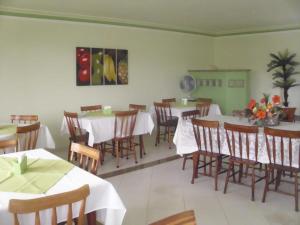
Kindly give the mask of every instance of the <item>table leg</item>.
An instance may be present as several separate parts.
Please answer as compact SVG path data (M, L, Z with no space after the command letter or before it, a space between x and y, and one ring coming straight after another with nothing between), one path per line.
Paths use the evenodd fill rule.
M139 142L140 154L140 158L142 158L145 153L146 155L145 151L144 146L143 136L141 135L139 135Z
M92 212L91 212L87 214L87 219L88 225L96 225L96 212L94 211Z

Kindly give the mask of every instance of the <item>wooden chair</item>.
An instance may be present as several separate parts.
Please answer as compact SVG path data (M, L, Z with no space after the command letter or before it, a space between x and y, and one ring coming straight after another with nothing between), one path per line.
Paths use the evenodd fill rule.
M198 151L193 153L193 174L191 183L194 184L194 179L198 177L198 168L204 168L204 175L212 176L212 168L214 161L216 165L216 170L214 175L215 183L215 190L218 191L218 175L226 171L221 171L222 160L225 156L221 154L221 149L220 130L218 121L212 121L196 119L192 119L193 129L196 142L198 147ZM199 167L200 156L204 157L203 165ZM206 173L206 167L209 166L209 174ZM206 162L206 157L208 157L210 161Z
M282 109L284 114L284 119L283 117L282 121L287 122L295 122L295 114L296 108L286 107L288 108L284 108Z
M83 144L87 145L88 139L88 133L86 132L82 129L81 128L78 118L78 114L76 113L70 112L66 112L65 110L64 115L65 119L66 119L68 130L70 135L69 139L68 156L68 160L70 160L71 150L71 146L72 142Z
M16 150L17 142L14 138L13 140L1 140L0 143L0 154L2 151L2 154L5 154L5 151L9 149L9 150L12 149Z
M182 115L181 116L183 120L190 120L195 117L200 116L200 111L198 110L192 110L188 111L182 112ZM185 168L186 160L191 160L193 159L192 155L194 154L184 154L183 156L184 160L183 158L183 163L182 170L186 169Z
M51 220L51 224L56 225L57 223L57 215L56 208L64 205L68 205L67 225L71 225L73 220L72 208L72 204L81 201L79 213L79 216L77 220L77 225L84 225L84 215L85 211L86 199L90 193L89 185L85 185L73 191L52 195L48 196L39 198L22 200L16 199L11 199L9 203L9 210L13 215L14 221L14 225L19 225L18 214L26 214L35 213L35 225L41 225L40 215L40 211L48 209L52 209Z
M299 145L292 142L300 142L300 131L294 131L274 129L266 127L264 130L266 143L269 162L267 173L266 180L262 202L265 202L267 193L269 190L269 184L274 182L271 180L270 182L270 174L277 170L277 173L275 185L275 191L294 196L295 200L295 211L299 211L298 201L298 197L299 187L298 181L300 169L300 152ZM290 172L292 177L294 177L294 194L283 192L278 190L281 180L281 176L284 171ZM293 151L293 145L295 149Z
M188 211L187 211L176 214L160 220L156 222L149 224L150 225L196 225L196 221L194 211L192 210Z
M210 98L198 98L195 100L199 103L207 103L211 104L212 103L212 99Z
M200 116L201 117L207 116L209 112L210 107L210 103L204 102L202 103L197 103L196 105L196 109L199 110Z
M165 103L169 103L176 102L176 98L169 98L167 99L162 99L162 102Z
M178 118L172 116L170 105L169 103L160 103L154 102L155 110L156 114L157 126L157 130L156 141L155 146L157 146L160 142L161 135L163 135L165 140L167 134L167 140L169 145L169 149L171 149L171 138L172 128L175 130L177 126L178 120ZM165 132L161 134L161 127L163 127L165 128Z
M96 175L97 173L98 166L100 162L101 159L100 154L101 154L99 150L83 145L76 143L72 143L71 146L71 152L70 161L72 162L76 161L74 160L75 152L78 157L79 157L79 166L87 171L88 171Z
M138 111L136 110L133 110L129 111L115 112L115 118L113 146L113 152L116 156L117 166L118 169L119 167L119 160L120 156L119 154L123 155L123 150L126 150L126 156L128 160L129 151L134 157L135 163L137 163L137 160L135 148L133 132L135 127L136 119ZM123 145L127 145L126 147Z
M17 151L22 151L26 150L35 149L38 137L40 125L40 121L36 123L25 126L18 126L16 131L17 137Z
M255 168L258 163L257 161L258 153L258 134L259 130L257 126L247 126L224 123L224 127L226 134L226 138L229 151L230 155L229 160L229 167L227 171L227 174L224 189L224 194L226 193L229 180L230 177L233 176L235 182L235 174L239 172L239 182L240 184L243 174L243 167L245 164L247 168L252 168L252 174L251 172L252 177L251 182L251 194L252 192L251 200L254 201L255 197L255 184L266 177L259 177L257 180L256 177ZM234 170L235 165L239 165L239 169L236 173ZM251 143L253 147L254 145L254 149L250 149Z
M137 146L139 146L140 152L140 158L142 158L144 154L145 156L146 154L144 144L143 135L139 135L139 142L134 144ZM135 110L142 111L146 111L146 105L130 104L129 105L129 110Z
M87 112L94 111L98 111L102 109L102 105L93 105L89 106L81 106L81 112Z
M38 115L10 115L10 119L12 123L25 123L23 124L33 123L37 121L38 121Z

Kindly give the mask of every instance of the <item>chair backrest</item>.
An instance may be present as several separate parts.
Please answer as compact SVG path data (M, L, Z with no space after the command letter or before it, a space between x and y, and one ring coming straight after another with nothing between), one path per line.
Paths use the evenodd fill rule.
M132 137L135 126L137 114L139 112L136 110L132 110L130 111L126 111L116 112L115 115L115 122L114 135L114 139L119 139L130 138Z
M16 150L17 141L14 139L12 140L4 140L0 141L0 153L5 153L6 150L10 150L12 149Z
M207 116L209 112L210 107L210 103L204 102L200 103L197 103L196 105L196 109L199 110L200 116L200 117Z
M102 105L93 105L89 106L81 106L81 111L84 112L94 111L98 111L102 109Z
M71 148L71 153L69 161L74 162L75 154L73 153L77 153L78 156L79 154L79 166L84 169L94 174L97 174L97 171L100 160L100 151L96 149L80 144L76 143L72 143Z
M285 115L285 118L282 119L282 121L289 122L294 122L295 120L295 114L296 108L293 108L289 107L287 108L283 108L283 111Z
M162 103L154 102L154 104L156 115L157 124L159 125L166 122L172 117L170 103Z
M258 153L258 136L259 128L256 126L249 126L232 124L228 123L224 123L224 126L228 148L231 156L237 158L257 161ZM254 151L253 153L253 148L251 147L254 147Z
M150 225L196 225L196 222L195 215L193 210L189 210L189 211L182 212L165 218L153 223L149 224Z
M72 225L73 216L72 209L72 204L81 201L80 209L77 224L80 225L84 225L84 215L85 211L86 199L90 193L89 185L85 185L73 191L52 195L48 196L39 198L25 200L13 199L9 200L9 212L13 213L14 221L14 225L19 225L18 214L24 214L35 213L35 225L41 225L39 210L40 211L48 209L52 209L51 224L56 225L57 223L57 215L56 208L64 205L68 205L67 225Z
M270 164L300 168L300 144L299 146L300 138L300 131L282 130L265 127L264 130L268 156Z
M221 151L221 142L220 137L219 122L217 121L212 121L196 119L192 119L192 122L195 139L198 147L198 150L201 151L219 153L220 155Z
M146 105L131 104L129 104L129 110L133 110L144 111L146 110Z
M162 99L162 102L165 103L169 103L176 102L176 98L169 98L167 99Z
M83 135L82 132L78 118L78 114L76 113L70 112L66 112L65 110L64 115L65 118L67 123L68 129L71 138L75 143L77 140L78 135L80 138Z
M184 120L186 120L194 118L198 116L200 116L200 111L198 110L192 110L183 112L182 113L181 115Z
M195 100L199 103L210 103L211 104L212 103L212 99L210 98L198 98Z
M38 115L10 115L10 119L12 123L22 123L26 124L31 123L38 121Z
M16 130L17 138L17 151L21 151L26 150L35 149L39 132L40 125L40 121L36 123L24 126L18 126Z

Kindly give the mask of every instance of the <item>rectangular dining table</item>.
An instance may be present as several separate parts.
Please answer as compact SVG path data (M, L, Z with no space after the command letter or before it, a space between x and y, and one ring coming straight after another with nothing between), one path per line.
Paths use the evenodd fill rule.
M88 145L92 146L96 143L100 143L111 140L114 138L115 117L113 113L110 115L105 115L101 112L92 112L80 114L78 120L80 125L82 129L86 130L89 134ZM150 113L146 112L140 111L137 115L135 127L133 133L135 136L146 134L151 134L154 127L154 124ZM61 135L69 134L66 119L64 118L62 122L61 129Z
M177 128L174 135L173 141L176 146L176 150L179 155L189 154L198 151L198 147L194 136L193 127L191 120L186 120L180 119L178 122ZM226 140L225 135L225 131L222 125L226 122L238 125L250 125L247 118L242 118L230 116L218 115L209 116L198 118L203 120L220 121L220 135L221 149L221 153L226 155L230 155L228 146ZM268 155L266 148L265 138L262 127L260 127L258 137L258 162L266 164L269 163ZM271 127L276 129L289 130L300 131L300 122L290 123L286 122L282 122L277 126ZM300 140L293 140L293 147L292 151L294 156L293 161L293 165L298 165L299 158L300 144ZM254 145L250 146L250 158L254 160L254 150L251 152L251 148L254 149ZM217 142L216 132L212 132L213 134L212 138L215 146ZM249 142L253 141L255 137L254 135L249 135ZM280 137L276 141L276 145L280 146ZM288 140L284 138L284 145L288 145ZM235 140L237 141L240 139L236 136ZM217 145L216 147L213 149L217 149ZM235 145L238 146L238 144Z
M1 182L6 182L2 180L0 183L0 225L9 225L13 224L13 215L8 210L9 199L29 199L42 197L69 191L76 189L88 183L90 190L90 194L87 199L85 213L90 215L90 220L91 224L95 224L97 220L102 223L108 225L121 225L126 212L126 208L112 184L78 167L74 166L65 174L52 186L45 193L39 194L16 192L1 191ZM34 160L40 159L55 160L64 160L43 149L36 149L27 151L13 153L2 155L0 157L17 157L21 154L25 153L29 159ZM34 224L35 214L25 214L23 215L19 215L20 225L30 225ZM41 218L41 224L46 225L51 225L51 209L42 211L40 214ZM67 210L68 206L57 207L57 212L58 222L66 221L67 217ZM78 217L80 204L76 203L72 205L73 217ZM37 182L32 182L35 187ZM42 171L44 168L38 168Z
M43 124L41 124L38 135L36 146L36 148L42 148L51 149L55 149L55 143L53 138L47 126ZM16 124L0 123L0 141L2 140L6 140L15 139L16 137L16 127L19 126L26 126L26 124Z

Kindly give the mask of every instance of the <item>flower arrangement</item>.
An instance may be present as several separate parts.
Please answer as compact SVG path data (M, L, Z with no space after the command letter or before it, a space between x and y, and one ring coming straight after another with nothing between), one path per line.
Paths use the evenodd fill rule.
M282 111L280 105L281 101L280 96L276 95L273 96L270 102L270 95L266 94L263 94L263 98L258 102L257 103L255 99L251 99L247 106L246 113L247 116L252 123L260 126L267 125L278 125L279 121L279 117Z

